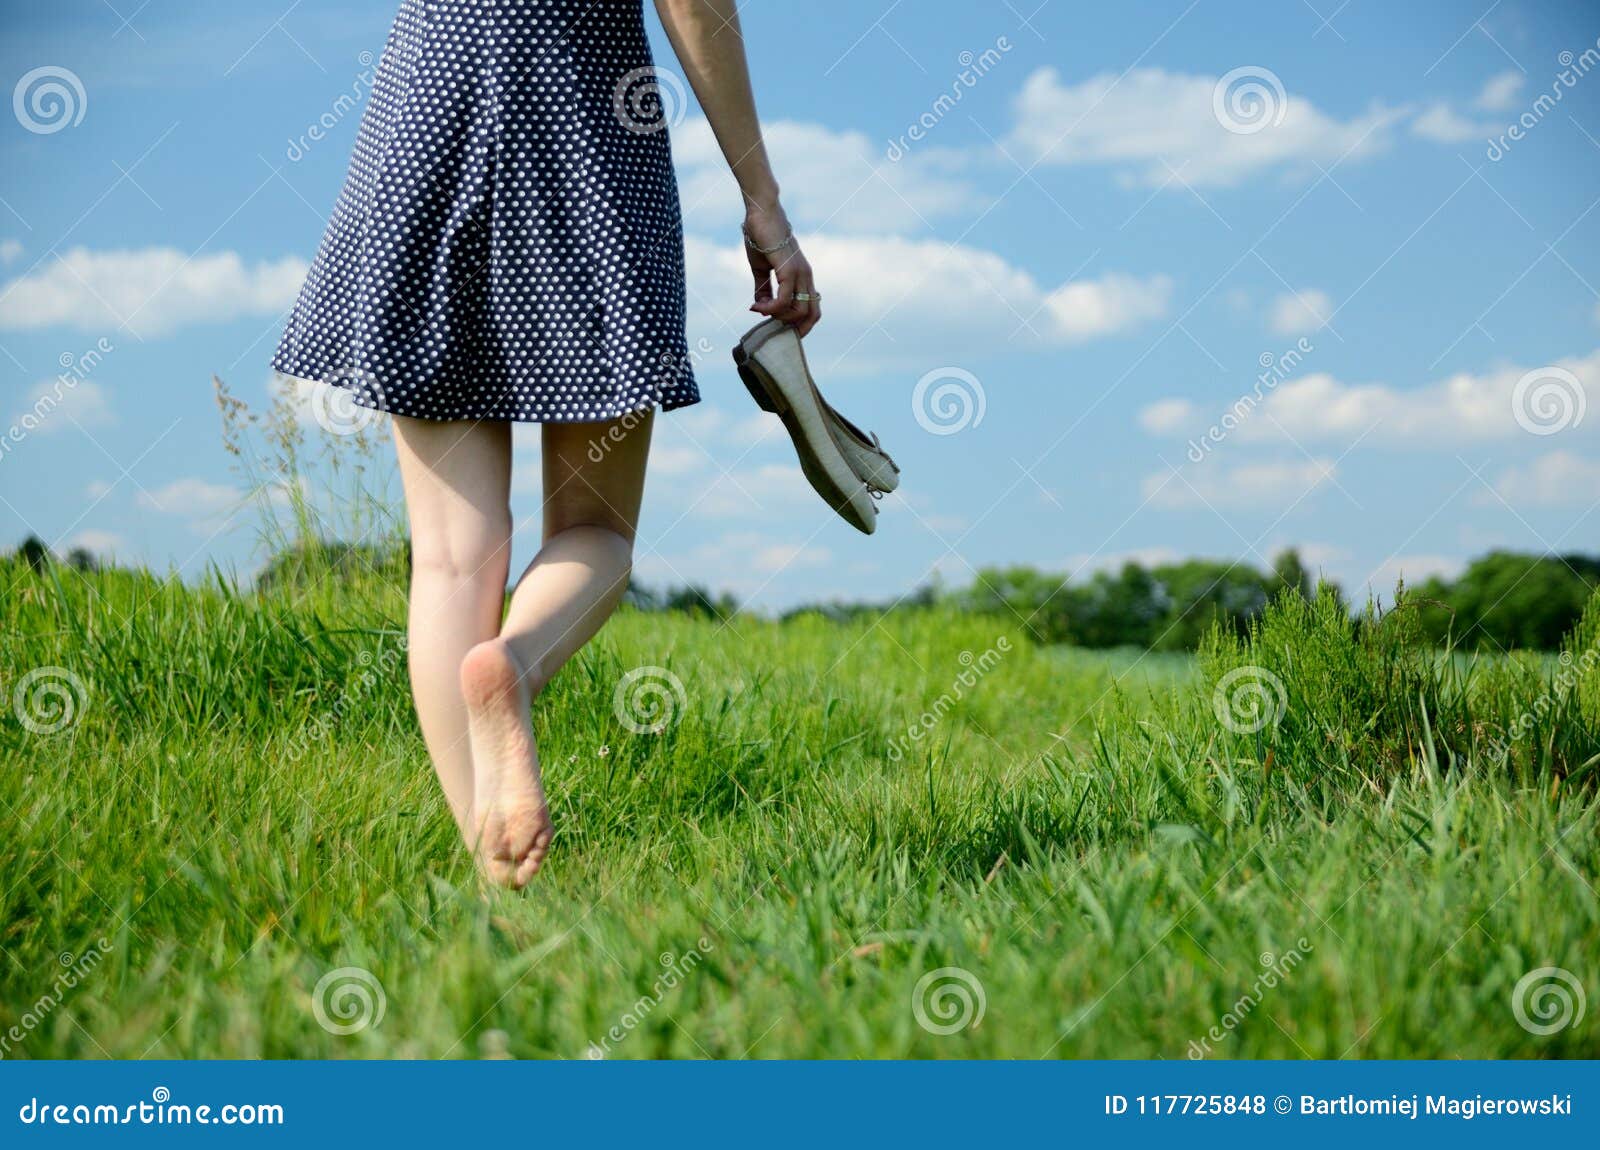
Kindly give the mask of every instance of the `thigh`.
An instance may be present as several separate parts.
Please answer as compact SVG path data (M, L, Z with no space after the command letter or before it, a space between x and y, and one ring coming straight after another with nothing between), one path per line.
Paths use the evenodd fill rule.
M392 421L411 529L414 560L426 565L473 566L482 563L506 546L510 532L509 494L511 470L511 436L509 423L486 421L431 421L395 416Z
M543 424L542 453L544 492L544 539L575 526L590 525L611 529L632 543L635 535L643 491L654 413L646 410L603 423Z

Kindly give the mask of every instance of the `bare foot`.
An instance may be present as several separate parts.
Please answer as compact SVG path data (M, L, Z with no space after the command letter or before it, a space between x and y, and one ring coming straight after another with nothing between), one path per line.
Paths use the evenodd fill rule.
M475 645L462 660L460 678L467 714L475 781L472 826L477 838L471 845L486 875L495 883L520 889L537 873L548 851L553 832L542 787L537 750L530 722L531 697L513 653L503 641L495 639Z

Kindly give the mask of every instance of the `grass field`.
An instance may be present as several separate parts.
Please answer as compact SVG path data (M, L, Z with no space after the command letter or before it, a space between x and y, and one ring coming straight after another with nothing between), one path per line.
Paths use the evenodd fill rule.
M1334 604L1284 600L1251 643L1220 642L1194 658L1036 648L1016 620L916 612L848 625L622 613L539 701L536 718L559 835L549 867L524 894L480 893L430 773L405 690L401 590L378 583L263 596L118 572L31 571L16 561L1 569L0 1051L6 1058L113 1057L1519 1057L1600 1055L1600 856L1595 777L1600 731L1600 608L1574 636L1568 658L1445 659L1414 646L1401 610L1355 633Z

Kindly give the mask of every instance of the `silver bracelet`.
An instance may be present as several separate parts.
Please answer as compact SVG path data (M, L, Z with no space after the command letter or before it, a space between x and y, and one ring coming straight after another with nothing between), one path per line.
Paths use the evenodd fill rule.
M795 244L794 232L791 228L785 238L776 245L771 247L763 247L757 244L746 229L743 230L745 243L751 250L764 255L771 255Z

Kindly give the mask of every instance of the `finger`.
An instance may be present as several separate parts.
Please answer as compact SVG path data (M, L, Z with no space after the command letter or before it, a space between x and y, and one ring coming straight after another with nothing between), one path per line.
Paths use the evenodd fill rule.
M815 299L810 303L809 314L805 322L800 326L799 333L802 338L810 332L822 318L822 307L820 299ZM812 287L813 294L817 294Z
M775 317L788 322L794 318L794 309L795 273L792 265L785 265L776 270L777 288L776 293L768 300L757 305L757 310L766 315Z
M801 273L796 291L796 306L800 313L796 323L802 336L810 331L820 317L821 311L820 304L821 296L816 284L813 269L807 264ZM800 299L807 295L810 299Z
M794 300L789 306L789 322L797 328L804 328L811 320L811 299L799 299L809 293L805 283L795 283Z
M754 277L754 302L751 310L766 314L773 297L772 277L769 269L752 269Z

